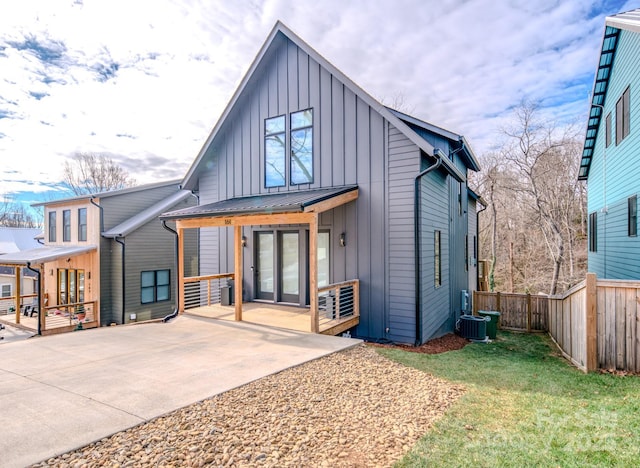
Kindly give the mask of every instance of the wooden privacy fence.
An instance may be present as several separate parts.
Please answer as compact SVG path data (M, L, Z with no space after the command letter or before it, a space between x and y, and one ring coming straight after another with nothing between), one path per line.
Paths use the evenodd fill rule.
M521 294L474 292L473 310L496 310L500 312L500 328L525 331L546 331L569 360L582 370L613 369L640 372L640 281L614 280L597 280L595 274L589 273L584 281L560 296L536 296Z
M548 296L539 295L478 291L474 291L473 300L473 310L476 315L478 311L499 311L501 315L499 321L501 328L508 330L534 332L544 332L548 331L548 313L549 307L548 300Z

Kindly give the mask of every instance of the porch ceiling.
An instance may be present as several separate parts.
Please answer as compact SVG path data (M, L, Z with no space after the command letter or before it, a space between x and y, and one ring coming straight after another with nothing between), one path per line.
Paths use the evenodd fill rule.
M226 218L238 216L262 215L273 215L289 213L318 213L329 210L358 198L358 185L350 186L334 187L301 191L272 193L260 195L233 198L213 203L165 213L160 218L168 220L177 220L199 218Z
M59 258L77 256L97 249L96 245L87 245L85 246L44 246L39 248L26 250L18 252L6 254L0 256L0 265L22 265L43 263L55 260Z

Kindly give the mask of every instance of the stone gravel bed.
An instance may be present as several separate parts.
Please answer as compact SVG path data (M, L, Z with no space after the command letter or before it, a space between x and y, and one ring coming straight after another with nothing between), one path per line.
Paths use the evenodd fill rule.
M357 467L390 466L402 457L464 391L463 387L436 378L423 372L390 361L365 344L324 357L264 378L173 412L63 455L38 463L36 467L178 467L233 466Z

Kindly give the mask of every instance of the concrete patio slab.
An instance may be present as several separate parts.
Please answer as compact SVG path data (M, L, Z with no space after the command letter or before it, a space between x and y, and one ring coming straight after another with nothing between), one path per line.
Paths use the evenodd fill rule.
M229 322L190 316L181 316L169 323L151 323L127 326L108 327L18 341L2 346L0 353L0 413L3 423L3 434L0 438L0 455L3 467L22 467L71 450L180 408L274 373L358 344L359 340L306 333L237 322Z

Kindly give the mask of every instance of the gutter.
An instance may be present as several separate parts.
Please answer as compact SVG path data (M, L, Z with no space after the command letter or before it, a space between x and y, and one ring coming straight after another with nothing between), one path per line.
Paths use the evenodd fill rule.
M176 281L175 300L175 308L173 312L162 319L162 323L166 323L178 316L179 310L179 281ZM161 222L164 229L174 234L175 238L175 250L176 266L176 270L178 270L179 254L178 233L173 229L167 226L166 220L162 220ZM191 193L196 197L198 195Z
M420 225L420 181L424 176L433 171L438 169L442 165L444 154L439 148L434 149L434 155L436 162L416 175L414 181L414 233L415 247L414 251L415 273L415 316L416 324L415 337L416 335L415 345L419 347L422 343L422 332L421 311L420 307L421 297L420 278L421 280L420 257L421 246Z
M126 292L125 294L126 289L125 262L125 244L124 240L119 240L118 237L114 237L113 239L122 246L121 262L122 264L121 273L122 295L122 324L125 324L125 308Z
M40 319L43 312L42 308L41 295L42 284L41 283L41 271L35 269L31 267L31 263L27 261L26 264L27 269L36 273L37 277L38 293L37 291L38 305L38 315L37 334L42 335L41 325L41 321ZM20 278L16 278L17 281L20 281Z

